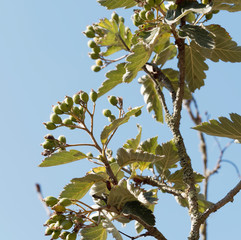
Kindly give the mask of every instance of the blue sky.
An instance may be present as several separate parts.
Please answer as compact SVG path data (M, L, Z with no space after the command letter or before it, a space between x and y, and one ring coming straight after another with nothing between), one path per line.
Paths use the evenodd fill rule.
M0 184L1 194L0 204L1 214L0 222L2 239L11 240L37 240L50 239L43 236L44 230L42 225L47 217L35 191L34 183L40 183L45 196L51 195L58 196L64 186L74 177L82 177L89 168L89 164L83 161L51 168L37 168L42 159L40 143L48 132L41 123L48 121L52 105L58 101L62 101L65 95L72 95L81 89L89 92L91 88L97 89L105 78L104 71L96 74L89 69L94 63L88 56L87 39L82 33L88 25L98 21L102 17L110 17L112 11L107 11L95 1L31 0L11 0L0 2L0 75L1 87L0 92L2 97L0 126L1 130L1 180ZM207 111L213 119L219 116L228 116L228 113L235 112L241 114L240 105L240 63L233 64L220 62L208 64L210 69L207 73L206 86L197 91L196 95L202 115ZM156 215L159 227L168 240L185 239L189 231L189 220L187 210L178 206L173 197L163 194L159 196L160 202ZM238 239L241 234L240 223L241 205L241 194L236 197L234 202L211 216L209 223L209 239ZM134 119L117 134L112 144L114 151L127 140L137 135L136 123L140 123L143 127L143 140L158 134L160 143L170 140L171 136L170 132L163 126L154 122L150 115L143 114L142 118ZM238 178L233 167L224 162L219 173L212 177L209 192L210 200L215 202L225 195L230 188L236 185ZM189 128L193 125L184 110L182 122L182 128L189 153L193 160L193 166L196 171L202 172L202 165L196 132ZM241 44L240 23L241 13L223 13L214 17L213 21L225 27L236 42ZM143 105L143 99L139 92L140 86L135 81L128 86L124 85L110 92L124 97L125 108ZM106 107L107 101L105 95L97 105L96 133L100 132L107 121L101 114L102 109ZM232 145L225 155L225 159L232 160L241 170L241 163L240 159L241 151L240 145ZM58 130L54 132L55 137L64 133L72 143L88 141L87 136L69 131ZM210 169L214 166L220 153L213 138L208 137L209 149ZM119 14L127 17L126 23L131 24L129 17L132 10L116 10ZM134 234L131 226L122 231ZM224 145L230 140L225 139L220 142ZM90 150L81 149L86 152Z

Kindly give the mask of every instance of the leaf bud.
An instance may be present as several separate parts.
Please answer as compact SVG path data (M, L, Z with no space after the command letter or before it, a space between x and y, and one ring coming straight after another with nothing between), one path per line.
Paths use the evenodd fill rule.
M98 94L92 89L89 95L90 98L92 102L96 102L97 98L98 98ZM100 61L101 61L101 60L100 59Z
M57 128L57 126L52 122L46 122L48 123L44 123L45 127L49 130L53 130Z
M109 103L113 105L114 106L116 106L118 102L117 98L114 96L108 96L108 99Z
M95 72L99 72L101 69L101 67L96 65L93 65L91 68L91 70Z
M119 18L119 22L120 22L124 23L125 21L124 17L120 16Z
M108 109L104 109L103 111L103 115L106 117L110 117L111 115L111 111Z
M55 106L54 105L52 109L54 113L59 114L59 115L65 113L58 107L60 106L56 105Z
M72 204L72 201L70 199L66 198L61 198L58 203L60 205L65 207L68 206Z
M61 124L62 122L62 120L60 116L55 113L52 113L50 116L51 123L52 122L55 124Z
M80 96L81 100L85 103L87 103L89 99L89 96L86 92L82 91L81 93L80 91Z
M45 202L47 206L51 207L55 205L58 201L58 199L52 196L46 196L48 197L44 198L44 202Z
M60 135L58 138L59 142L66 144L66 137L64 135Z
M113 12L111 16L112 19L116 21L117 25L119 22L119 15L115 12Z
M86 154L87 157L91 159L93 156L94 155L90 152Z
M67 235L66 240L76 240L77 236L77 234L78 233L75 232L71 233Z
M140 116L142 112L141 109L139 110L135 113L135 117L136 117Z
M91 48L93 48L97 46L95 42L96 41L90 40L88 42L88 46Z

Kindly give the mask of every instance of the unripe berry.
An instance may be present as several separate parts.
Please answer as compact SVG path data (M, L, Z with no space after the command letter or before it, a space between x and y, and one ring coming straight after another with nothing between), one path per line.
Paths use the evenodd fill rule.
M95 31L92 25L88 25L86 28L86 31L93 31L94 32Z
M90 152L86 154L87 157L92 158L93 156L94 155Z
M142 10L139 14L140 18L143 18L141 19L146 20L146 16L145 15L147 11L146 10Z
M55 214L53 215L52 215L50 219L54 221L54 222L61 221L65 220L65 216L63 215Z
M147 12L146 12L145 16L147 20L153 20L155 16L154 17L154 12L153 11L149 11Z
M92 71L97 72L98 72L102 69L100 68L102 67L94 65L91 67Z
M104 109L103 112L102 112L105 117L110 117L111 115L111 111L108 109Z
M55 107L54 105L52 109L54 113L59 114L63 114L64 112L60 109L58 105L55 105Z
M151 9L152 7L148 4L144 5L145 12L146 11L152 10Z
M95 32L90 30L89 30L85 32L84 32L86 36L86 37L90 38L94 38L95 36Z
M99 53L93 52L91 53L89 53L90 58L94 60L99 59L100 55L99 57Z
M63 124L68 125L66 126L73 125L73 122L68 118L63 120Z
M61 117L56 114L57 113L52 113L50 117L51 122L53 122L55 124L61 124L62 122L62 121Z
M44 224L44 226L47 226L53 223L55 223L55 221L54 220L50 218L50 219L47 220Z
M117 98L114 96L108 96L108 99L109 103L113 105L114 106L116 106L118 102Z
M119 22L119 17L117 13L115 12L113 12L111 16L112 19L116 21L117 25Z
M49 149L50 150L55 147L56 144L55 143L53 140L46 140L43 144L42 142L42 147L45 149Z
M191 12L192 13L187 14L185 20L190 23L193 23L195 20L195 14Z
M99 54L101 50L99 46L97 46L93 48L93 52L97 54Z
M47 196L49 197L44 198L44 200L47 206L51 207L55 205L58 201L58 199L52 196Z
M61 232L60 230L56 230L58 231L54 231L51 236L51 239L58 239L59 236Z
M99 66L103 66L103 61L101 59L97 59L96 61L96 65Z
M53 232L53 230L49 227L47 227L45 231L45 236L51 235Z
M69 108L73 108L72 107L74 103L72 98L68 96L67 95L64 101L69 107Z
M85 92L82 91L80 94L80 96L81 100L85 103L87 103L89 99L89 95Z
M60 108L63 112L67 112L70 111L70 110L72 106L69 106L66 102L62 102L61 104L60 102Z
M73 96L73 100L75 104L80 104L80 95L79 94L76 94Z
M208 13L210 14L206 14L205 16L207 20L208 20L212 19L213 15L212 13Z
M113 115L112 115L108 117L108 119L111 123L112 122L117 118Z
M96 41L90 40L88 42L88 46L91 48L93 48L97 46L95 42Z
M61 198L58 203L60 205L65 207L68 206L72 204L72 201L70 199L66 198Z
M55 205L51 208L57 212L64 212L66 209L64 206L56 204L57 205Z
M67 235L66 240L76 240L77 236L77 234L78 233L75 232L71 233Z
M141 109L135 113L135 117L139 117L137 116L141 115L142 112Z
M79 107L80 111L81 116L85 111L85 109L81 106Z
M67 231L65 231L61 233L59 237L62 239L66 239L67 235L71 233Z
M75 106L72 111L73 111L74 114L78 117L81 115L80 110L77 106Z
M154 0L146 0L146 3L150 5L152 7L154 7L155 3Z
M208 4L209 2L209 0L202 0L203 5L204 4Z
M65 230L66 230L70 229L73 225L73 222L69 220L66 220L62 222L61 223L60 227Z
M52 122L46 122L48 123L44 123L45 127L49 130L53 130L57 128L57 126Z
M89 95L89 96L92 101L92 102L96 102L97 98L98 98L98 94L92 89Z
M58 138L58 140L62 143L66 144L66 137L64 135L60 135Z

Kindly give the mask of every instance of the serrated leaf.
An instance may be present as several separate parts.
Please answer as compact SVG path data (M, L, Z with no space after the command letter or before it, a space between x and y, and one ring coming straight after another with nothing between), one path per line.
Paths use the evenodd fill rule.
M143 220L146 223L151 226L154 226L155 224L155 218L151 210L146 207L143 205L138 201L130 201L125 204L123 208L122 213L127 214L131 214L136 216Z
M162 69L163 74L170 80L175 91L177 91L177 90L179 86L179 72L171 68L166 68L168 69ZM186 85L185 83L184 92L184 99L191 99L192 97L191 93L187 86Z
M185 52L185 63L186 77L186 81L191 92L193 92L197 89L200 89L204 84L204 79L206 78L206 74L203 71L208 70L208 66L205 62L205 58L200 54L196 47L197 45L192 42L191 41L190 47L186 45Z
M232 39L227 31L219 25L217 25L213 24L213 25L206 26L206 29L214 35L215 47L215 48L211 50L202 48L198 48L198 49L203 56L217 63L220 59L221 60L225 62L241 62L241 46L237 46L237 44L234 40L233 42Z
M231 120L225 117L219 117L218 119L219 121L212 119L214 120L209 120L209 122L205 122L201 124L194 127L193 128L193 129L206 133L206 134L215 136L231 138L232 139L236 139L241 142L241 116L235 113L231 113L230 116Z
M140 144L140 149L144 151L149 153L154 154L157 152L155 151L158 144L157 140L158 138L158 136L155 137L151 138L150 138Z
M135 139L134 138L127 140L127 141L123 146L123 148L129 149L133 149L135 151L137 148L140 142L142 130L142 127L139 125L137 125L138 130L139 132Z
M211 11L212 7L209 5L201 4L197 2L185 2L184 4L180 5L174 10L168 10L166 14L165 21L170 25L175 23L181 19L183 17L192 12L201 14L205 14Z
M160 65L161 65L162 68L164 64L169 60L170 60L176 56L177 52L177 48L174 44L170 44L169 46L162 50L159 54L155 56L154 60L155 64Z
M185 25L181 27L179 31L179 36L183 38L188 37L193 40L201 47L212 49L215 47L215 42L213 38L212 34L209 33L204 27L195 25Z
M241 11L241 4L240 0L214 0L213 3L214 1L213 8L211 9L216 10L226 10L230 12L232 12Z
M110 218L104 217L106 218L102 220L102 226L109 232L107 233L111 233L114 239L119 240L123 240L123 239L117 228L115 226L109 219Z
M106 74L107 79L104 81L100 87L97 92L98 94L98 98L102 96L103 95L108 92L119 84L123 83L122 82L122 78L125 73L125 63L121 63L117 65L116 64L116 69L108 72Z
M134 108L126 113L123 118L119 118L115 120L109 125L104 127L103 131L101 133L101 141L103 145L105 144L107 140L109 135L116 129L123 124L129 121L130 117L132 116L142 108L142 107L143 106Z
M137 4L136 1L132 0L120 0L122 1L118 0L98 0L98 1L101 5L106 7L108 9L125 8L130 8L136 5Z
M136 150L135 153L132 149L128 149L120 148L117 150L117 162L121 168L129 164L139 162L154 162L162 159L164 157L162 156L156 155L141 151L142 150Z
M71 150L69 151L63 151L56 153L55 153L48 157L44 159L44 161L38 166L41 167L47 167L60 165L69 163L86 158L87 156L83 153L79 151L75 150Z
M101 206L104 205L106 205L106 201L100 198L102 198L102 197L107 195L109 192L109 190L108 190L105 182L101 181L99 182L97 182L92 185L89 193L95 203Z
M165 173L165 171L176 166L175 164L180 160L179 157L177 149L173 141L168 141L170 142L164 143L160 146L159 144L156 149L156 154L159 155L164 155L164 158L159 161L156 161L155 164L159 174L161 175Z
M163 123L163 112L161 102L159 99L159 97L154 84L150 77L146 75L138 79L138 81L141 85L141 94L143 95L145 103L147 104L147 108L148 112L154 111L154 118L158 121L162 123Z
M71 183L65 186L64 189L60 194L61 199L62 198L66 198L75 199L77 200L80 199L85 196L85 195L89 190L94 183L99 182L105 180L102 176L95 174L89 174L84 177L80 178L75 178L71 180Z
M95 226L87 228L82 228L81 233L80 231L81 236L81 240L106 240L107 238L107 230L100 224L97 226Z

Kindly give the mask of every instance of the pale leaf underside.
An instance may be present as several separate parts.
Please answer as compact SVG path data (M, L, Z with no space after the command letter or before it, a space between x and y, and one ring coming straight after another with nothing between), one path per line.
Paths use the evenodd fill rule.
M136 1L132 0L120 0L122 1L118 0L98 0L99 3L103 6L107 7L107 9L125 8L130 8L136 5L137 4Z
M241 1L239 0L214 0L213 10L228 10L226 11L232 12L241 11Z

